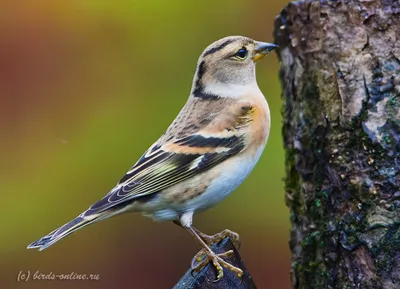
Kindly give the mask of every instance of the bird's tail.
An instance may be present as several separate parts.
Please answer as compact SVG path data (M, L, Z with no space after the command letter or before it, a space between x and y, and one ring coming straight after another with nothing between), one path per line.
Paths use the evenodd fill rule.
M67 223L38 240L28 245L27 249L39 248L39 252L47 248L56 242L67 236L75 231L101 219L101 216L99 215L84 216L80 215L71 221Z

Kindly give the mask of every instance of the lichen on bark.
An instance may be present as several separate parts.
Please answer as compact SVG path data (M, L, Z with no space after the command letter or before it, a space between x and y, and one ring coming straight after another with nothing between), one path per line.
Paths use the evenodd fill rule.
M275 20L275 39L280 48L279 55L281 62L280 76L282 84L284 101L283 114L283 134L286 153L286 200L291 212L292 228L290 246L293 254L292 271L292 281L294 288L400 288L400 68L400 4L396 1L387 0L377 1L354 0L346 1L311 0L290 3Z

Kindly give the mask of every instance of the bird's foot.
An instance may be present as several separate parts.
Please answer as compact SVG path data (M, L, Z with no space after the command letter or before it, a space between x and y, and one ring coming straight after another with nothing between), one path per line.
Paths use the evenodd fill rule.
M226 229L218 233L211 236L205 234L195 229L196 232L201 238L208 246L212 246L214 244L218 243L223 240L227 237L229 237L232 242L237 249L239 249L241 244L239 234L230 230Z
M221 258L230 258L234 253L232 249L226 252L219 254L214 253L209 251L205 249L203 249L197 253L193 259L191 265L192 273L194 272L199 273L208 263L212 262L217 271L217 278L215 282L219 280L224 276L223 267L227 268L236 274L240 279L243 275L243 271L239 268L235 267Z

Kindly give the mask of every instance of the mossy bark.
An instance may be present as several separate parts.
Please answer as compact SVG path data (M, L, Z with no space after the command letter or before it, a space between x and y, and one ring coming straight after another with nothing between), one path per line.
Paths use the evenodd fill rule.
M395 0L350 0L346 1L312 0L290 3L275 20L275 39L280 48L278 53L281 61L280 76L283 88L284 105L283 110L283 134L286 153L286 200L291 213L292 227L290 245L293 254L291 273L293 288L301 289L342 288L400 288L400 61L400 2Z

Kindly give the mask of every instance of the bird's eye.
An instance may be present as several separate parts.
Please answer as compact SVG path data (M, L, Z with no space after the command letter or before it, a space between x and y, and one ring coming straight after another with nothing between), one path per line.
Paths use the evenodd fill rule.
M235 57L243 60L244 59L248 56L247 55L248 52L246 48L243 47L237 51L235 55Z

